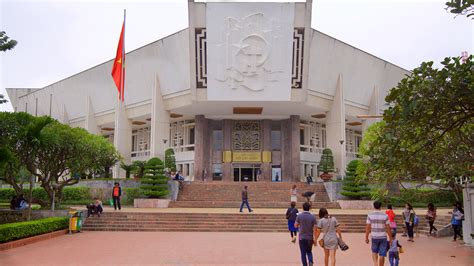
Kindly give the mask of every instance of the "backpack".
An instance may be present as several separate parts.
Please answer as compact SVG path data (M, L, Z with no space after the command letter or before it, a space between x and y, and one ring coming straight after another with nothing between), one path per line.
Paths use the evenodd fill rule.
M415 213L414 218L414 225L418 225L419 223L419 218Z

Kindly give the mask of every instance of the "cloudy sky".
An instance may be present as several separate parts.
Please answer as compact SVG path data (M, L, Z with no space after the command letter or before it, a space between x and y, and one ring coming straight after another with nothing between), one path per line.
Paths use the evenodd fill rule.
M123 9L127 9L126 50L130 51L187 27L187 0L166 1L148 0L128 1L106 0L97 1L83 0L59 1L23 0L0 0L0 29L19 42L14 50L0 54L0 94L5 94L4 88L14 87L31 88L40 88L101 63L114 57L123 18ZM462 16L455 17L444 10L444 0L313 0L312 27L329 35L388 61L410 70L417 66L423 61L440 61L447 56L459 56L463 50L473 53L474 39L473 21ZM10 104L1 104L0 110L11 110Z

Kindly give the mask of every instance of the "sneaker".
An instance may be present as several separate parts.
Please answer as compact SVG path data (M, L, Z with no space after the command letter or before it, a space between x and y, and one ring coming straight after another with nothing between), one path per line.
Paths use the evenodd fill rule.
M296 237L293 237L291 241L293 243L297 242L296 241Z
M254 210L250 210L249 213L252 213L253 211Z

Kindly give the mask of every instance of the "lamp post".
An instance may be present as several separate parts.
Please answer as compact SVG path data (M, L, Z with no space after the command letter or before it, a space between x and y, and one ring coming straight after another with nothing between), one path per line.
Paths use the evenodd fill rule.
M166 168L166 147L167 139L162 139L162 140L164 144L164 172Z

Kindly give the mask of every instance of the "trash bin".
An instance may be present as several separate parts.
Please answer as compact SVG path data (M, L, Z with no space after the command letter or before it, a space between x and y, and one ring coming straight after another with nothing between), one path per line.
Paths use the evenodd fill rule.
M83 221L83 216L82 211L70 211L69 214L70 214L69 227L69 233L76 232L80 232L82 227Z

